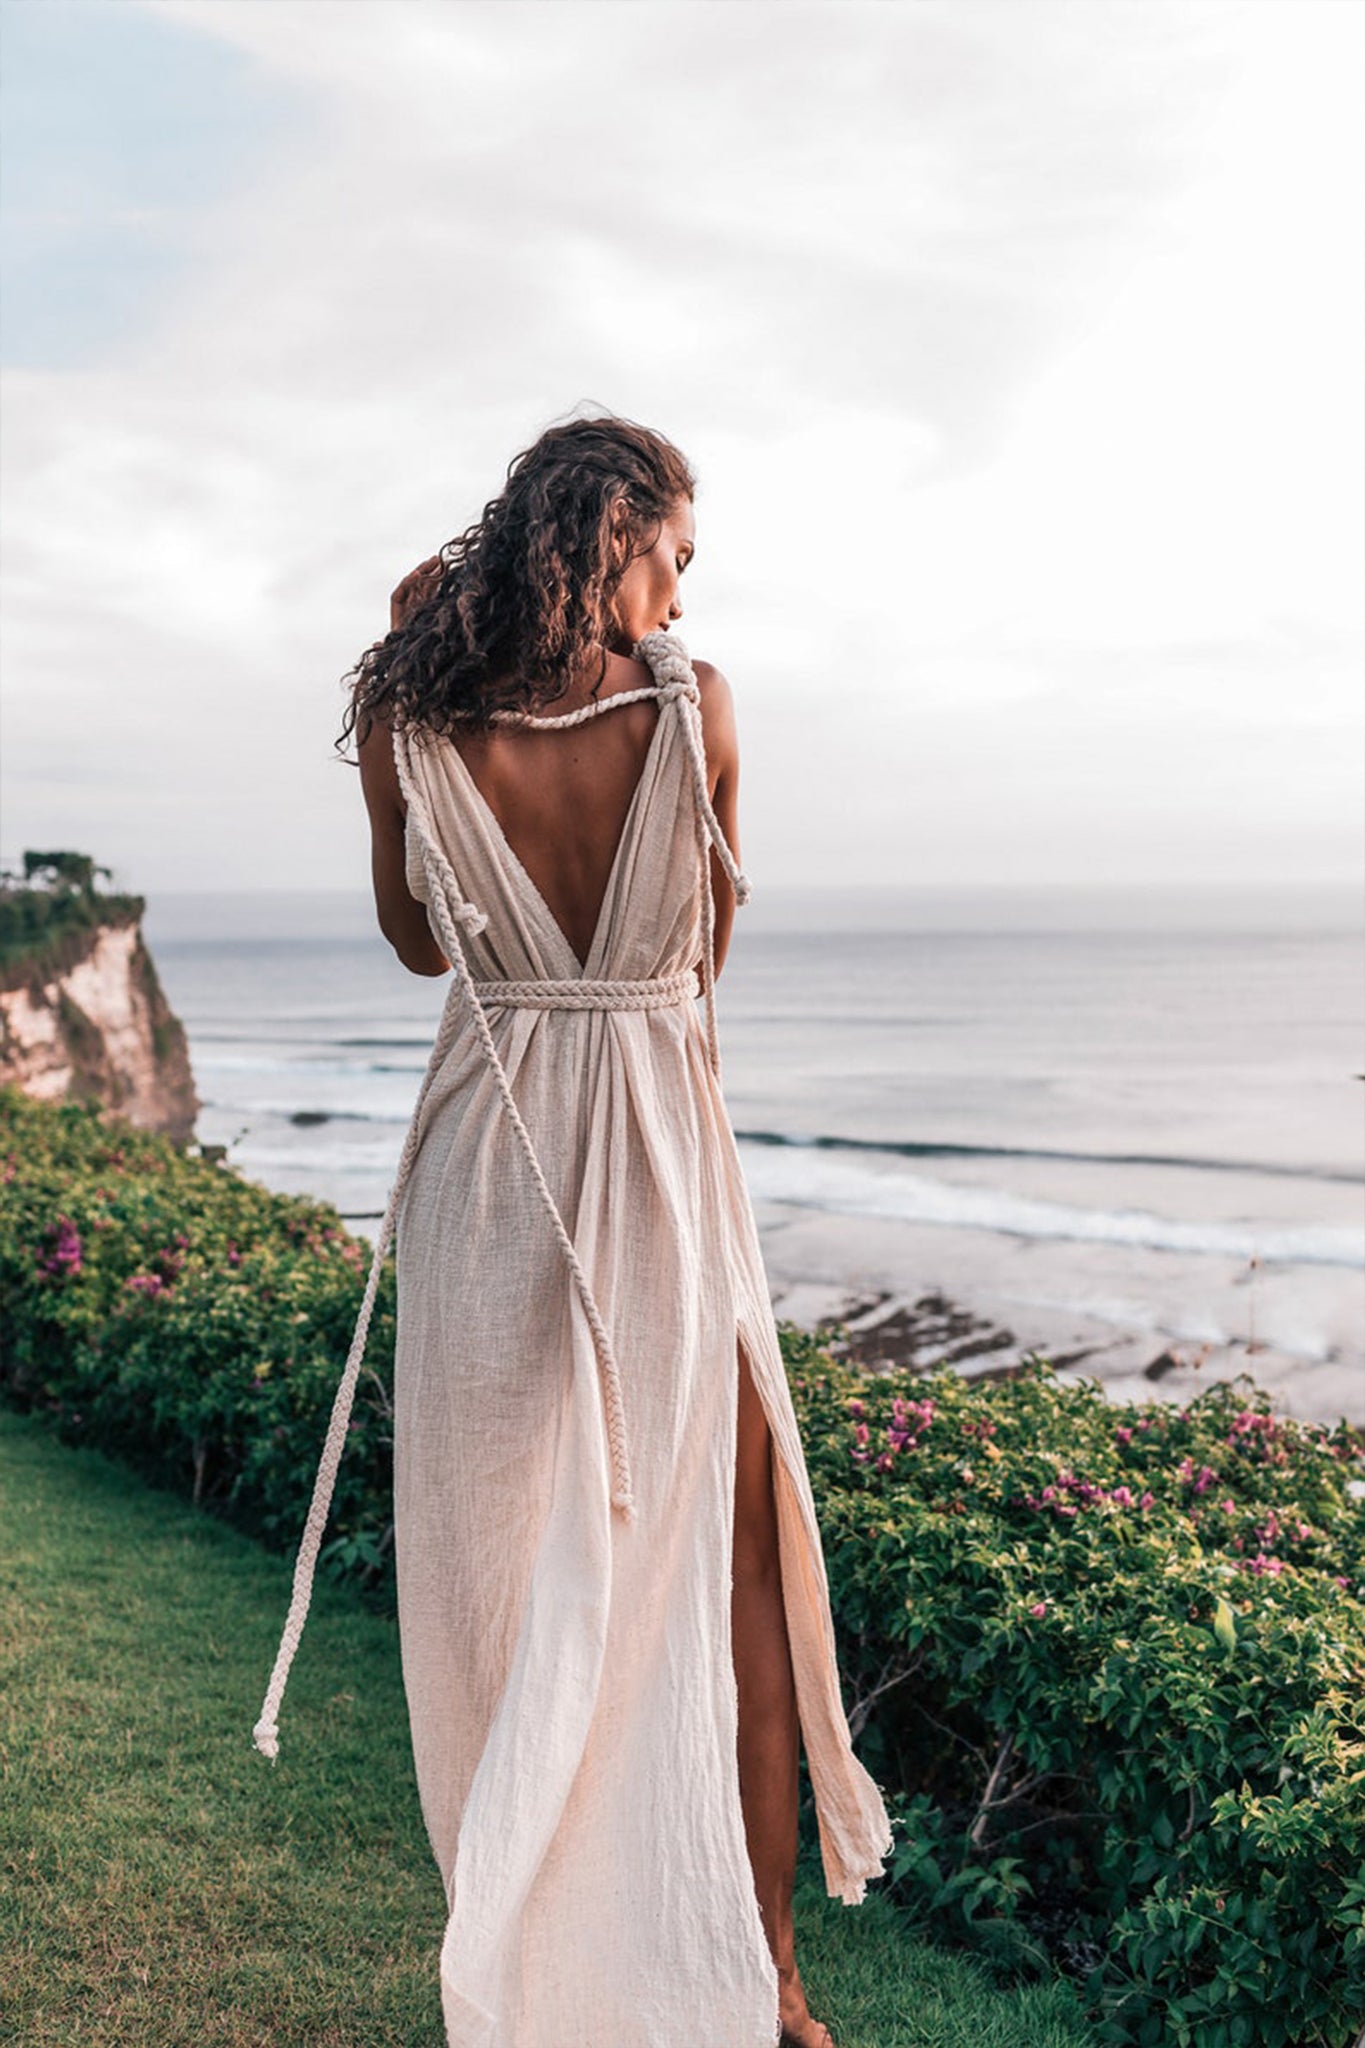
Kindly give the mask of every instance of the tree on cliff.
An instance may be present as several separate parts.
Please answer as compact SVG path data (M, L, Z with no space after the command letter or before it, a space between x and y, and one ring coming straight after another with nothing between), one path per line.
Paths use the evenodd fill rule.
M94 895L96 874L111 880L111 868L96 864L91 856L73 851L44 852L26 849L23 855L25 883L53 886L66 886L86 895Z

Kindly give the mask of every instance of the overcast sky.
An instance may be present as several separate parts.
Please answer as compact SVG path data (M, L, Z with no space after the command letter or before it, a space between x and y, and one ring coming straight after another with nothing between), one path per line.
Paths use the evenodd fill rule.
M664 430L698 470L697 559L684 581L680 639L729 675L740 715L742 853L756 893L765 881L1007 882L1350 879L1365 859L1362 674L1365 10L1350 0L491 0L0 0L3 203L3 863L31 846L89 851L125 888L368 887L368 839L357 774L335 755L344 672L386 625L391 584L479 513L517 451L576 406L610 407Z

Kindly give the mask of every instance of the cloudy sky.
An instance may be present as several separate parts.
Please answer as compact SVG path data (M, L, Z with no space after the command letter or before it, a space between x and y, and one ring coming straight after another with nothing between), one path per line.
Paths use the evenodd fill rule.
M698 470L698 556L684 583L683 643L728 673L740 713L744 863L754 881L1018 882L1350 879L1362 868L1362 568L1365 9L1339 0L159 0L0 0L0 125L3 129L3 864L30 846L81 848L133 890L368 886L368 840L356 773L335 755L344 671L385 627L391 584L479 513L516 452L575 407L613 408L668 432Z

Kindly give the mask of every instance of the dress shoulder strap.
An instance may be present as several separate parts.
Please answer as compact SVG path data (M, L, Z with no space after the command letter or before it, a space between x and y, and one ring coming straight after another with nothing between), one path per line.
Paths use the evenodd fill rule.
M656 682L628 690L616 692L566 713L542 715L508 708L495 709L489 716L500 723L526 727L562 728L576 725L624 704L655 697L663 700L680 693L675 685Z

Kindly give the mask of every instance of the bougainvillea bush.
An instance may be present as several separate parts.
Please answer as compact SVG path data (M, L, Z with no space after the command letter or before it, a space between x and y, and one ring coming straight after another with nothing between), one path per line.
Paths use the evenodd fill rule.
M1103 2040L1203 2048L1349 2047L1365 2011L1365 1432L1279 1418L1248 1380L1212 1385L1186 1407L1109 1403L1093 1383L1061 1383L1040 1358L1015 1379L982 1386L951 1372L855 1374L791 1331L785 1341L835 1594L843 1665L865 1761L898 1795L897 1889L943 1931L968 1923L985 1946L1023 1966L1040 1941L1078 1970Z
M1095 1384L1062 1382L1040 1358L1011 1380L967 1382L952 1371L868 1375L838 1362L811 1336L785 1324L779 1329L822 1527L851 1728L897 1822L888 1883L909 1911L943 1937L975 1944L1007 1974L1064 1964L1083 1988L1099 2040L1163 2048L1349 2048L1365 2011L1365 1436L1279 1418L1248 1380L1212 1386L1186 1407L1110 1403ZM115 1451L279 1547L292 1547L302 1526L327 1419L372 1255L326 1204L272 1194L225 1167L76 1105L45 1106L0 1088L0 1390L74 1437ZM325 1557L380 1599L391 1600L391 1388L395 1293L391 1258L384 1271Z
M276 1547L291 1547L301 1531L332 1399L359 1312L373 1247L348 1232L330 1205L276 1194L163 1138L99 1116L94 1105L31 1102L12 1087L0 1088L0 1385L5 1398L47 1415L65 1437L116 1452L159 1483L176 1486ZM391 1386L395 1301L392 1257L383 1268L323 1560L333 1573L347 1573L391 1602Z

